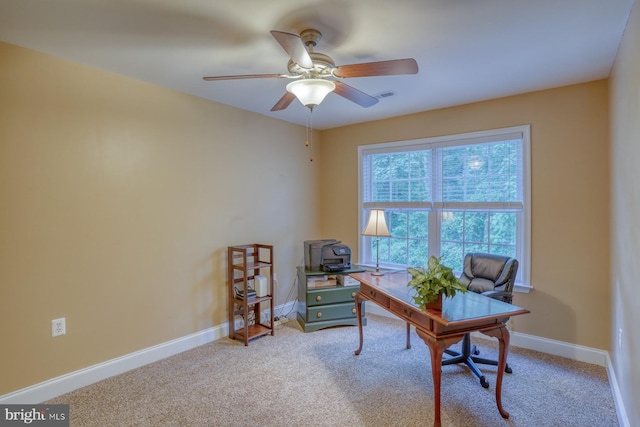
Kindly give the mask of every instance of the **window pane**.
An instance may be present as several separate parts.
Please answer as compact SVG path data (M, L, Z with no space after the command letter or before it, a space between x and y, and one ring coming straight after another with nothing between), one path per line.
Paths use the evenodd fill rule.
M412 266L426 266L429 257L428 252L428 243L426 239L422 239L418 240L409 240L409 257L407 265Z
M398 154L393 154L391 157L391 179L395 180L400 179L407 179L409 176L409 153L400 153Z
M490 216L490 242L492 245L501 244L515 245L516 241L516 213L492 213Z
M408 230L408 237L413 238L425 239L428 238L428 211L409 211L408 214L409 225Z
M441 263L451 268L457 272L461 272L463 268L464 250L464 245L460 242L443 242L441 246Z
M420 210L388 210L389 224L390 231L393 237L390 244L390 253L384 262L403 265L422 265L428 258L428 211Z
M388 215L389 221L388 227L392 236L395 237L407 237L407 212L399 211L395 211L390 211Z
M464 165L466 172L469 176L486 176L489 170L488 146L484 145L472 145L465 148Z
M442 149L442 174L444 178L453 177L459 177L463 175L464 167L464 157L465 155L463 147L455 147L451 148L446 148Z
M388 155L373 155L372 158L372 173L374 181L385 181L389 180L390 176L389 170L390 166L390 159Z
M490 183L486 178L468 178L464 187L464 195L461 199L468 202L486 202L491 201L489 189L490 189Z
M408 264L407 249L407 240L403 239L390 238L390 253L389 262L395 264L406 265Z
M442 180L442 197L443 201L452 202L459 202L464 201L464 186L462 178L450 178Z
M392 184L392 192L391 201L400 202L405 201L409 201L409 181L394 181Z
M423 179L430 178L430 167L431 165L430 150L418 151L410 153L410 175L412 179Z
M373 184L372 199L374 201L390 201L390 186L389 182L378 182Z
M423 181L412 181L410 184L410 190L409 201L430 201L430 187L428 186L426 181L422 180Z
M463 238L463 223L464 213L460 212L444 211L441 215L441 239L444 241L457 241L461 242Z
M475 213L469 212L465 213L464 228L464 240L467 242L488 243L488 213Z

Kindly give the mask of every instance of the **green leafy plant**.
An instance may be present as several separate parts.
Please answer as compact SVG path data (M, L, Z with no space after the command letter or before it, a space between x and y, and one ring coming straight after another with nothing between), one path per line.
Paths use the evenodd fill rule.
M419 267L407 268L413 279L408 284L408 286L415 289L416 293L413 297L415 303L419 305L421 309L424 309L426 304L436 301L441 293L444 297L451 297L455 296L457 292L466 293L468 289L462 285L453 273L452 269L440 263L440 259L432 255L429 259L427 268Z

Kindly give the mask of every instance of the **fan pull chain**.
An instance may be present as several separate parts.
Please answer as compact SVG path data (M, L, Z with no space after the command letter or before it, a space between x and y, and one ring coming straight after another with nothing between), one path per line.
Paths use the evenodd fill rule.
M307 130L306 141L305 145L309 148L310 152L310 156L309 161L313 163L313 126L312 115L312 111L310 108L310 113L307 117Z

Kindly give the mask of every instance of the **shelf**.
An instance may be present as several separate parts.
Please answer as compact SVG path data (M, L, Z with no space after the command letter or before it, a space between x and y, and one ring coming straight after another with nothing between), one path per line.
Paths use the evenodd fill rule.
M273 329L266 326L262 324L249 325L247 329L249 334L245 337L249 340L262 336L272 334ZM245 338L244 331L246 330L243 328L239 328L234 331L233 334L242 340L246 339Z
M251 305L258 304L262 302L268 301L272 299L272 295L265 295L267 296L257 297L250 297L247 302L247 305ZM237 303L241 305L244 303L244 299L235 297L234 299Z
M272 245L256 244L228 246L228 283L229 337L243 341L246 347L250 340L266 335L274 335L274 284L273 261L273 249ZM249 280L256 280L256 276L265 276L267 283L267 289L255 289L259 292L266 292L265 296L253 296L246 299L236 297L236 288L245 295L249 294ZM264 321L261 311L268 307L270 316ZM235 328L238 323L243 324L241 328ZM251 322L259 322L252 325Z
M233 264L232 267L233 269L242 271L247 270L255 270L270 267L273 265L270 263L263 262L260 262L256 263L248 263L246 266L242 264Z

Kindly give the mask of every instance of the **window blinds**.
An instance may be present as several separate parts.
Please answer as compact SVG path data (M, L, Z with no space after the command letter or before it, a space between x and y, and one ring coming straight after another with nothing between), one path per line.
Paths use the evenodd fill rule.
M523 200L522 176L523 136L520 131L479 137L441 140L437 139L407 141L403 144L382 144L361 151L362 182L362 200L364 208L420 209L521 211L524 205Z

